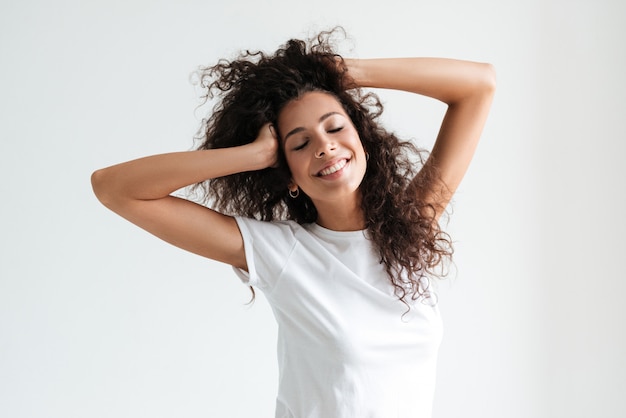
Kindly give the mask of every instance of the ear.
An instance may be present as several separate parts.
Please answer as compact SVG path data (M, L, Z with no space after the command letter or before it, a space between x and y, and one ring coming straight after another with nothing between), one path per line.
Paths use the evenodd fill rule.
M297 190L298 190L298 185L291 179L288 185L288 190L294 192Z

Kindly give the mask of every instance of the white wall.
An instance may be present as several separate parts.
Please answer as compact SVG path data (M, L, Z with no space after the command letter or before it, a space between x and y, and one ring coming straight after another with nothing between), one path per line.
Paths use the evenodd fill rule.
M457 242L455 276L443 284L440 299L447 331L441 351L434 418L623 417L626 413L626 340L625 277L620 268L626 233L624 187L626 64L625 8L617 1L345 1L321 0L305 4L284 0L216 5L207 0L143 1L26 0L0 3L0 268L0 417L270 417L276 386L274 319L262 296L247 308L248 293L228 267L196 257L161 242L104 209L91 194L88 175L96 168L148 154L189 149L201 115L194 111L198 98L187 77L199 65L210 64L243 48L272 50L290 37L300 37L335 24L343 24L352 37L350 54L359 57L429 55L488 61L497 66L499 89L477 156L456 198L449 229ZM380 92L387 105L386 121L396 130L426 146L432 143L443 108L435 102L406 94Z

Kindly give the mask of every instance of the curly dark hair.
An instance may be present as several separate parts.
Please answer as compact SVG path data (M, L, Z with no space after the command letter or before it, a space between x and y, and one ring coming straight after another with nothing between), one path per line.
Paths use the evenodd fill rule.
M433 164L423 165L428 152L416 148L410 141L403 141L376 123L384 108L378 97L355 86L349 76L342 57L334 52L332 39L338 32L345 34L341 28L334 28L307 41L292 39L272 54L247 50L231 61L223 59L213 66L199 69L200 85L206 89L205 100L218 99L210 116L204 120L198 136L198 149L212 149L239 146L254 141L261 127L269 122L276 126L278 115L285 105L310 91L322 91L333 95L341 104L352 121L369 156L366 173L360 187L367 230L400 300L407 304L407 297L416 300L422 296L428 296L429 278L444 274L439 268L452 254L452 245L449 236L439 228L434 205L420 198L419 190L433 190L439 178ZM295 199L288 196L288 187L291 177L282 148L277 167L251 172L244 172L210 180L199 184L204 202L225 214L246 216L265 221L290 219L302 224L317 221L317 211L311 199L303 192Z

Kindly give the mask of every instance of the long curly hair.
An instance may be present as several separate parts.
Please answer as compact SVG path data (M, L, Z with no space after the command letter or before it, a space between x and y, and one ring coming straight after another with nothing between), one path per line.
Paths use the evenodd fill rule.
M441 184L434 164L423 165L428 153L383 128L377 121L384 109L378 97L355 86L349 76L342 57L334 52L333 39L337 33L346 35L340 27L306 40L291 39L272 54L246 50L233 60L222 59L216 65L198 70L200 84L205 90L204 100L218 99L209 117L203 121L198 137L198 149L212 149L238 146L254 141L261 127L269 122L276 126L279 112L290 102L311 91L322 91L333 95L341 104L352 121L369 156L366 172L360 187L367 230L399 299L408 305L408 298L415 300L429 295L430 277L443 276L442 263L452 255L452 245L449 237L439 226L434 205L421 199L419 190L433 190L436 184ZM195 191L200 190L203 202L226 214L250 217L265 221L292 219L301 224L316 222L317 211L311 199L302 191L296 199L287 194L291 177L282 148L277 167L250 172L243 172L210 180L196 185Z

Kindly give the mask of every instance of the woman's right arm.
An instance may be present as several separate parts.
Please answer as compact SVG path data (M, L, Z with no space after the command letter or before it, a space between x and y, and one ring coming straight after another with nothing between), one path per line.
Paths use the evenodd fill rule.
M131 222L160 238L182 249L247 270L242 237L234 218L219 213L213 210L187 200L171 196L174 191L195 183L240 172L260 170L275 164L278 144L268 125L264 125L254 143L230 148L171 153L142 158L95 171L91 178L93 189L97 197L105 206Z

